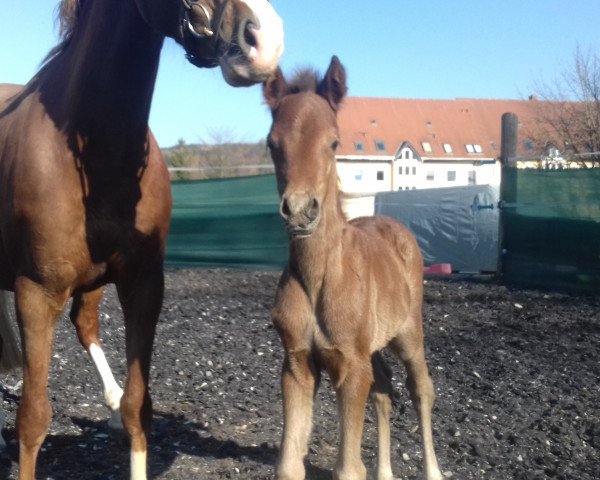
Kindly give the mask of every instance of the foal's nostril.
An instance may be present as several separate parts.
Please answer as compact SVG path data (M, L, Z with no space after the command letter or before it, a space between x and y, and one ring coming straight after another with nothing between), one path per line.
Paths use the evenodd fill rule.
M317 199L313 197L310 207L307 212L307 216L310 220L311 221L315 220L318 216L319 212L319 203Z
M290 211L288 202L286 198L283 198L280 207L280 212L281 216L285 219L288 219L291 215L291 211Z

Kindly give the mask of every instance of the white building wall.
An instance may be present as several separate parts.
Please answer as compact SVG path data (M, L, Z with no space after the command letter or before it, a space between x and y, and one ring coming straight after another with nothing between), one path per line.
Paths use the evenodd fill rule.
M338 175L340 182L341 191L353 193L371 193L391 190L391 179L390 162L386 162L370 161L364 162L352 160L353 161L337 161L337 167Z
M433 188L438 188L476 184L481 185L485 184L500 185L501 167L499 161L491 164L475 165L469 161L462 163L423 162L414 158L399 158L391 162L366 161L337 161L337 168L342 192L361 194L382 191L390 191Z

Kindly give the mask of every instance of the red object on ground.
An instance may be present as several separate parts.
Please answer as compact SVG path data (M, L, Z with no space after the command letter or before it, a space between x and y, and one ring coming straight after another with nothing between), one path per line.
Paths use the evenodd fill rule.
M441 264L435 264L424 268L424 273L432 274L436 274L447 275L451 274L452 272L451 264L445 263Z

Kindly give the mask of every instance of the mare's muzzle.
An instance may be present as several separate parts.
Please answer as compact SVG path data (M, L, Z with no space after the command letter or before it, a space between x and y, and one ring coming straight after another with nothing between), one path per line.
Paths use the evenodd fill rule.
M284 220L289 234L293 237L298 238L303 238L312 235L318 226L321 216L321 212L319 202L314 196L304 193L296 194L283 195L280 205L280 214Z

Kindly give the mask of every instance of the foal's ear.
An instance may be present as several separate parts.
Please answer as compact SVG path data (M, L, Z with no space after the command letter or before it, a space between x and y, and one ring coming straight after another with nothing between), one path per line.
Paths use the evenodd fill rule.
M325 98L330 104L334 111L337 111L341 103L347 92L346 77L345 69L339 60L334 54L325 76L318 86L317 93Z
M263 94L265 101L273 112L279 105L283 97L289 92L289 87L279 66L276 70L263 84Z

